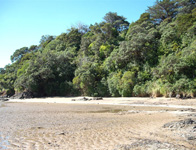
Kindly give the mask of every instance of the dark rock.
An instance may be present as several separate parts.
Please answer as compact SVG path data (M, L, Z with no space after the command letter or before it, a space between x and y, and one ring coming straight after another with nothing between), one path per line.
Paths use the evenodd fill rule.
M10 99L6 98L0 98L0 101L4 101L2 102L7 101Z
M187 140L196 140L196 136L190 136L192 137L188 137Z
M83 100L88 100L88 98L84 97L83 96Z
M184 120L178 121L176 123L176 121L168 123L167 123L162 127L167 128L181 128L186 127L193 124L196 124L196 121L191 119L192 118L189 118Z
M86 101L91 100L85 97L82 98L78 99L73 99L70 101Z
M9 98L14 99L22 99L29 98L33 98L33 94L29 92L24 92L20 93L17 93L11 97Z
M103 100L103 98L101 97L93 97L93 100Z
M90 100L88 98L84 97L79 99L81 101L85 101Z
M196 124L196 121L195 121L190 118L186 119L182 122L185 124Z
M138 149L136 150L143 149L165 149L180 150L178 149L182 150L186 150L186 147L182 145L175 145L171 143L163 143L159 141L155 140L145 139L139 139L141 140L136 140L138 141L131 143L133 144L129 144L117 145L115 149L113 150L129 150Z

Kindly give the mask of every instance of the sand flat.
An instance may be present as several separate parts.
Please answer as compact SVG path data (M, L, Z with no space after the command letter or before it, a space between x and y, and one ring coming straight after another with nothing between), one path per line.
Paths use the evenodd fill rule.
M190 113L194 113L194 109L196 102L194 99L188 100L155 99L143 98L139 99L129 98L117 98L113 100L110 98L104 98L104 100L82 102L78 101L74 102L70 100L73 98L47 98L45 99L39 99L19 100L21 103L14 101L4 103L0 110L0 134L1 140L0 147L7 149L41 149L84 150L99 150L152 149L195 149L195 145L182 136L180 132L176 132L163 128L163 125L169 122L181 120L187 118ZM169 105L170 106L183 106L181 107L164 107ZM135 104L134 106L130 105L120 105L123 104ZM172 113L170 112L186 112L184 113ZM144 104L142 105L135 105L137 104Z

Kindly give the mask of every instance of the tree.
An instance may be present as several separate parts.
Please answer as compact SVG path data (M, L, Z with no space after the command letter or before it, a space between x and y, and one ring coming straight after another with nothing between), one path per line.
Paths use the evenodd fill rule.
M121 82L122 86L121 84L120 94L124 97L128 97L132 96L133 90L135 83L135 73L130 71L126 71L123 75L121 79Z
M97 96L107 96L107 91L106 82L104 78L104 74L102 69L98 63L89 61L88 60L84 62L83 62L81 66L77 68L77 69L75 72L75 78L73 79L73 83L80 91L82 95Z
M40 40L40 47L46 48L44 47L53 40L55 39L55 36L47 35L43 35Z
M141 24L146 21L151 21L150 16L150 14L148 13L143 13L143 15L142 13L139 19L140 20L138 20L134 23L138 24Z
M127 41L124 41L120 43L119 50L119 56L118 63L121 64L126 64L130 62L131 62L134 64L140 64L140 65L146 62L147 61L152 65L157 63L157 57L155 57L157 53L157 48L158 44L157 43L158 33L153 24L149 22L144 22L140 25L137 25L137 24L131 27L131 28L127 34Z
M71 27L73 28L68 29L67 32L68 33L64 33L57 37L56 40L60 41L65 47L65 48L72 47L76 47L77 50L79 50L81 41L82 34L80 33L78 29Z
M160 22L161 22L167 18L173 18L177 15L177 11L175 10L179 7L176 4L175 0L156 0L156 1L154 6L148 7L148 8L147 12L149 13L152 20L154 20L154 22L160 24Z
M192 10L191 13L180 14L178 15L176 20L177 24L177 26L179 34L181 34L186 33L188 29L192 26L193 26L193 25L196 20L196 8Z
M18 92L23 91L27 91L31 93L35 96L65 96L71 93L71 89L72 89L70 82L72 81L74 74L74 65L70 64L70 63L69 59L65 56L64 52L60 52L53 54L55 53L48 52L48 53L37 55L37 57L35 60L31 60L28 64L24 64L22 68L20 69L18 73L18 77L14 85Z
M102 22L93 24L89 27L80 23L72 27L57 37L48 35L42 37L39 45L33 45L29 47L23 47L15 51L11 57L13 63L0 70L0 92L9 95L20 92L29 92L35 96L71 96L76 95L99 96L173 96L180 94L186 96L196 96L196 15L196 0L157 0L155 4L148 9L147 12L143 13L137 21L129 24L124 16L120 16L116 13L110 12L105 15Z
M20 61L25 54L29 52L30 52L28 48L29 47L22 47L24 48L17 49L13 54L11 57L11 61L13 62L18 61Z
M121 71L119 72L114 72L110 74L107 80L108 84L109 91L111 95L111 96L118 97L120 96L119 89L120 91L120 86L121 82L122 72Z
M177 0L178 12L181 14L191 13L191 12L196 6L196 0Z
M122 16L116 15L118 14L113 12L109 12L103 17L105 18L103 18L106 23L109 23L115 28L119 31L122 31L128 29L129 23L130 22L126 21L126 18Z
M89 26L84 24L80 22L76 23L74 26L73 24L71 28L76 29L78 29L79 33L81 33L83 35L89 32L90 31Z
M4 68L0 68L0 74L5 74L5 69Z

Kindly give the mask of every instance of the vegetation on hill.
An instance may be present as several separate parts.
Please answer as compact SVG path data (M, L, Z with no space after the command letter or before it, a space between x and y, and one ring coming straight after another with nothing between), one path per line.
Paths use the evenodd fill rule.
M110 12L105 15L102 22L88 26L80 24L75 27L71 27L67 32L55 37L48 35L42 36L39 45L33 45L29 47L23 47L15 51L11 57L12 64L0 69L0 92L5 93L9 96L22 92L26 92L30 93L34 96L68 96L77 95L100 96L174 96L178 94L185 97L192 97L196 95L196 0L157 0L153 6L149 7L147 11L135 22L129 23L124 16L120 16L115 12Z

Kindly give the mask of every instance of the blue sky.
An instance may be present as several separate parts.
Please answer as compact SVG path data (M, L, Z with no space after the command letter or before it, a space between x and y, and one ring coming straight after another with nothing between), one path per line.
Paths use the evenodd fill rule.
M155 0L0 0L0 68L10 63L10 57L14 52L15 50L25 46L38 45L42 35L59 35L64 32L68 29L73 25L79 22L88 25L101 22L103 19L104 15L110 11L112 12L116 12L120 15L126 17L128 22L136 21L140 16L148 7L154 4Z

